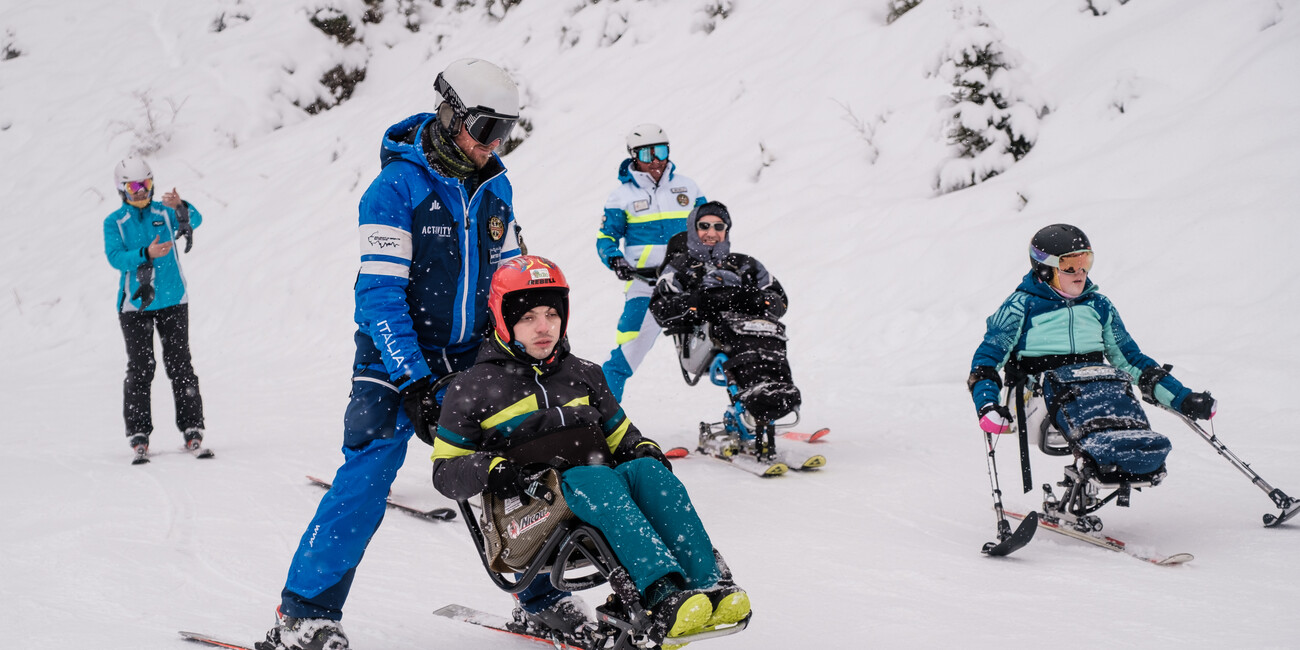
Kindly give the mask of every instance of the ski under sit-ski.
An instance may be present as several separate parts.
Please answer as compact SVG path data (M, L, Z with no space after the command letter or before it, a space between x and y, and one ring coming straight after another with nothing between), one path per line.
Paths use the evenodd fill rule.
M457 517L456 511L450 508L436 508L426 511L395 501L390 497L386 498L387 506L416 517L432 521L450 521ZM331 483L320 478L308 475L306 478L316 485L327 489L331 488Z

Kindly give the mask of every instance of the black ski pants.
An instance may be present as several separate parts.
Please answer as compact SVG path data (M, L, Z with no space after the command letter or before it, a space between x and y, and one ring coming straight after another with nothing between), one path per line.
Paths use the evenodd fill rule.
M139 433L151 433L153 428L151 412L151 385L156 369L153 341L155 326L162 344L164 369L171 382L176 414L176 425L180 431L205 427L198 380L193 370L188 342L188 304L180 304L162 309L139 312L120 312L119 318L125 341L128 363L124 387L124 414L127 436Z

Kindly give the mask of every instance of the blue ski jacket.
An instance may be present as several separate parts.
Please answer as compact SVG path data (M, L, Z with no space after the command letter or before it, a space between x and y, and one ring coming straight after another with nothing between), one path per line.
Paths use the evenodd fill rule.
M135 270L148 259L146 249L157 237L159 242L175 241L180 222L175 211L159 202L153 201L143 208L137 208L126 203L105 218L103 225L105 250L109 263L119 271L117 306L119 312L140 311L140 299L130 299L139 287ZM180 249L175 244L168 254L153 260L153 283L155 295L145 311L153 311L188 302L186 284L178 255ZM194 206L185 201L188 207L191 227L197 229L202 221L202 216Z
M627 158L619 166L618 178L620 185L608 198L604 208L604 215L597 237L597 252L602 262L609 268L612 257L625 257L634 268L656 268L663 262L668 241L672 236L685 230L687 218L693 208L707 201L694 181L687 177L676 173L675 164L670 162L657 184L648 173L634 170L632 158Z
M487 299L491 277L500 262L520 254L517 229L512 206L512 189L500 159L494 154L481 173L482 182L470 196L459 179L443 177L430 166L422 145L424 132L436 116L426 113L409 117L387 129L381 144L381 171L364 193L359 208L360 267L355 286L355 320L358 324L354 373L373 377L384 373L397 390L431 374L431 361L451 369L446 359L429 358L470 351L478 346L487 327Z
M980 377L979 368L1000 371L1008 362L1061 355L1082 355L1101 352L1111 364L1127 373L1136 382L1145 370L1157 368L1159 364L1143 353L1125 328L1118 312L1109 299L1098 292L1096 285L1089 279L1081 296L1073 299L1064 298L1031 271L1022 280L1018 287L986 321L986 333L972 360L972 379ZM1161 404L1177 409L1191 391L1171 376L1166 375L1155 385L1154 394ZM971 384L972 397L977 411L985 405L999 401L1001 387L994 379L984 376Z

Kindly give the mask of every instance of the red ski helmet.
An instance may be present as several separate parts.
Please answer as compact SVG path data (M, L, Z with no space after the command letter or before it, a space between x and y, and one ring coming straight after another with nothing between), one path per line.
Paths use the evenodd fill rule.
M569 285L558 265L541 256L525 255L513 258L501 264L492 277L488 301L488 306L493 318L495 330L500 339L508 343L513 341L513 325L523 313L538 305L554 306L560 314L562 322L559 337L563 338L567 330ZM527 292L527 295L513 296L520 292ZM512 302L511 298L523 299Z

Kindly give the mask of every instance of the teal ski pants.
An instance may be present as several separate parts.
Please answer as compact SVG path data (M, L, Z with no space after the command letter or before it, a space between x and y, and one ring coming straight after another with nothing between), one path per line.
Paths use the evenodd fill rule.
M685 487L662 463L650 458L640 458L612 468L605 466L579 466L565 471L562 478L562 489L569 507L578 518L600 530L641 593L659 578L675 573L684 578L685 589L703 589L715 585L719 576L712 543L691 502Z

